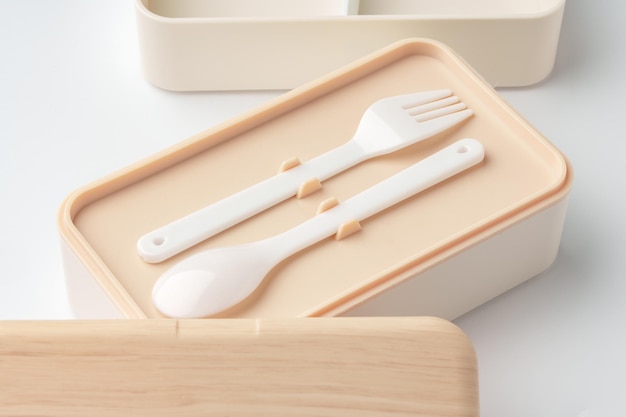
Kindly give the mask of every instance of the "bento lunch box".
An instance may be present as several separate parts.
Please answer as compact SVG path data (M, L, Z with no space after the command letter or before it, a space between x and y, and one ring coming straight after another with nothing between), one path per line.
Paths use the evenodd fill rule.
M471 1L457 0L291 0L287 2L276 0L135 0L139 45L144 73L149 82L164 89L177 91L220 90L291 89L399 40L418 37L435 39L449 45L462 56L493 86L524 86L536 83L547 77L553 68L557 50L565 0L524 1L480 0Z
M252 296L216 317L263 318L376 315L437 316L452 320L548 268L557 255L573 173L567 158L500 98L496 91L448 46L424 38L399 41L276 98L263 105L72 193L59 210L58 221L70 302L80 318L162 318L151 302L151 290L159 276L177 262L203 250L257 240L279 233L314 216L318 205L332 196L341 202L462 138L473 138L484 144L485 160L465 173L429 189L364 221L360 231L342 240L327 239L281 262ZM303 198L293 197L163 262L147 263L138 255L136 245L140 236L275 174L282 162L295 156L304 161L346 142L353 134L366 108L380 98L434 89L449 89L475 113L471 118L454 127L404 149L364 162L323 182L322 189Z

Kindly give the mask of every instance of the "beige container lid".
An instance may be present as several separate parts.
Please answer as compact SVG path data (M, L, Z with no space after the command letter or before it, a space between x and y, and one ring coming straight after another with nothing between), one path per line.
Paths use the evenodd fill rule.
M328 239L279 264L250 299L223 314L227 317L287 317L337 315L566 198L571 184L571 171L564 156L512 109L456 54L438 42L417 39L402 41L273 100L255 110L195 136L156 155L70 194L60 210L58 219L61 235L125 316L131 318L160 317L150 301L151 288L161 273L185 256L209 248L257 240L285 230L313 216L320 202L332 197L342 201L463 137L473 137L485 146L486 160L471 170L363 222L361 231L343 240ZM145 233L275 174L282 161L296 156L305 161L350 139L365 109L376 100L388 96L441 88L449 88L476 114L467 122L425 141L389 155L372 159L324 182L324 189L302 199L292 198L160 264L147 264L136 253L136 241Z

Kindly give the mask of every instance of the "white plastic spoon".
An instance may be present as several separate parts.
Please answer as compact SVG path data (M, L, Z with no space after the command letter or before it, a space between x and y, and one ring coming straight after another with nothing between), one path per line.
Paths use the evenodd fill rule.
M473 139L463 139L362 192L346 201L283 233L260 241L234 246L207 250L186 258L164 273L155 284L152 295L154 304L159 311L168 316L176 318L195 318L213 315L232 307L244 300L256 289L271 269L286 258L336 233L341 225L354 220L361 221L469 168L482 161L485 152L481 143Z

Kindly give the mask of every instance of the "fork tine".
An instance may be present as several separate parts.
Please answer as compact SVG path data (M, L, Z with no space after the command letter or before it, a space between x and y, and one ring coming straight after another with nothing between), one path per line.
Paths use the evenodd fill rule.
M440 108L420 114L414 117L418 122L423 122L453 113L466 109L466 105L463 102Z
M440 132L448 128L457 124L473 115L473 111L470 109L464 109L466 110L459 111L429 120L422 123L428 126L431 132Z
M407 109L409 114L413 116L416 116L423 113L457 103L461 100L456 96L451 96L445 98L420 105L416 107Z
M420 105L444 98L452 95L452 91L448 89L443 89L439 90L435 90L410 94L394 97L393 101L405 109L409 109Z

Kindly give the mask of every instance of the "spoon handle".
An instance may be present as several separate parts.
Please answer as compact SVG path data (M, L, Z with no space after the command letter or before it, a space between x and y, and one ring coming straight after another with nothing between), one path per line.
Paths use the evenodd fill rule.
M484 149L481 143L474 139L462 139L417 163L369 188L340 204L285 232L265 240L266 246L271 248L272 254L275 259L283 259L308 247L336 233L339 227L346 222L363 220L453 176L481 162L484 157Z

